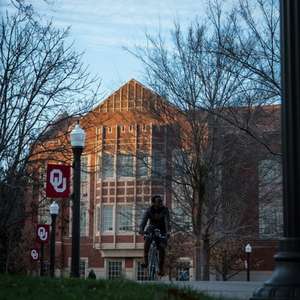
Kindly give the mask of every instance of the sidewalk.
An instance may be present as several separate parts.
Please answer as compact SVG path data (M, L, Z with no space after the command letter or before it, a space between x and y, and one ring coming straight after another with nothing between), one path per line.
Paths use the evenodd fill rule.
M252 296L254 291L262 286L264 282L256 282L234 281L207 281L209 282L201 281L176 281L172 283L172 284L178 287L188 287L194 290L203 292L209 295L214 296L221 296L227 298L231 300L235 299L248 300ZM171 282L164 282L169 284Z

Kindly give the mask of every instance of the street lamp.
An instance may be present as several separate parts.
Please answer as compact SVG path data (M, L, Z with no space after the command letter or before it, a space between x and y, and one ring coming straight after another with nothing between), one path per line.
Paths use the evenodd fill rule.
M54 277L55 269L55 241L56 223L56 218L59 212L59 206L54 200L50 206L51 224L51 228L50 247L50 276L53 277Z
M300 11L299 0L280 0L281 35L281 51L282 107L282 150L283 172L283 197L284 233L282 238L279 243L279 250L275 257L276 265L271 278L259 289L253 295L252 300L297 300L300 296L300 203L300 186L299 182L300 176L300 162L299 158L300 146L299 132L300 106L300 66L299 62L300 44Z
M250 281L250 255L252 251L252 248L250 244L248 243L245 247L246 256L247 276L247 281Z
M71 269L71 277L80 277L79 269L80 263L80 202L81 164L81 156L85 143L85 134L84 130L80 126L78 121L74 128L71 132L70 136L72 149L73 153L73 202L72 225L72 246Z

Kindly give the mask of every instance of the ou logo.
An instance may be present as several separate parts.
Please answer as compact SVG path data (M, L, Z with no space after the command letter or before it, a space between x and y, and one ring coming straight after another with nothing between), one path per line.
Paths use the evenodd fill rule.
M39 256L39 254L37 250L36 249L32 249L31 252L31 258L34 260L38 260Z
M48 231L44 228L46 227L41 227L43 226L39 227L37 232L38 236L41 241L47 241L48 239Z
M50 182L56 192L61 193L65 192L67 187L67 178L62 176L64 175L60 169L52 169L50 172Z

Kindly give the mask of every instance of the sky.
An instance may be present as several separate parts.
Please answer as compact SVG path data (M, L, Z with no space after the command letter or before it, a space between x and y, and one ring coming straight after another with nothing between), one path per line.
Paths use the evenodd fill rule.
M159 32L164 36L168 36L173 27L175 20L186 26L194 19L205 15L205 0L83 0L47 0L48 4L43 0L26 0L31 3L37 12L44 20L51 19L56 27L62 28L71 27L70 34L70 40L74 41L74 46L79 52L84 51L83 62L88 65L92 74L98 74L102 81L101 90L105 96L117 89L120 85L133 78L145 83L142 64L133 56L123 49L126 47L132 49L137 45L142 47L146 45L145 32L155 35ZM3 9L9 5L9 0L0 0Z

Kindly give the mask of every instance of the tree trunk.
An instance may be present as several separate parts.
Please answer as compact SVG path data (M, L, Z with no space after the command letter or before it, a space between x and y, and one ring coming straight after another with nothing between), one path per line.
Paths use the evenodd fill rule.
M202 273L201 252L201 236L196 236L195 249L195 279L196 281L200 281L202 278Z
M195 237L195 280L200 281L202 278L202 256L201 252L202 238L202 209L204 201L205 189L203 182L203 179L201 175L201 169L198 175L200 176L196 182L195 186L193 189L193 199L192 216L193 230Z
M205 281L209 281L210 279L210 255L209 242L209 238L206 236L203 240L202 255L203 259L202 264L203 262L203 278L201 278Z
M168 273L169 281L172 282L173 281L172 278L172 268L169 268Z
M222 274L222 279L223 281L227 281L227 276L224 272L224 274Z
M222 277L223 281L227 281L228 271L228 266L227 253L228 252L224 251L222 261Z
M10 252L10 241L8 241L7 245L8 243L8 245L6 253L5 269L5 273L7 274L9 273L10 259L10 254L9 256Z
M0 273L7 273L8 271L8 250L7 252L8 246L8 238L7 234L3 232L3 233L1 237L0 238L1 247L0 248Z

